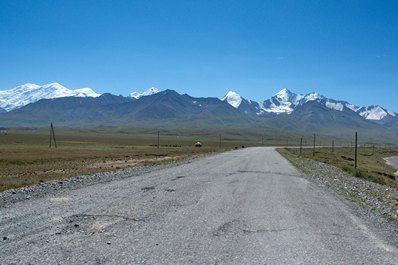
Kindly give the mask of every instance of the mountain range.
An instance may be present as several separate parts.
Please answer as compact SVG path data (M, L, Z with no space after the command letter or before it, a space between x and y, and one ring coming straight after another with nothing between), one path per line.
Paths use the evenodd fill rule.
M0 91L0 127L29 126L46 126L51 121L64 126L107 126L154 127L221 128L225 127L234 128L256 128L260 130L267 129L302 132L341 133L350 133L354 130L361 130L374 134L381 131L387 131L394 136L398 135L398 114L379 106L358 107L347 102L327 98L317 93L311 93L304 95L293 93L287 89L283 89L270 98L261 102L249 100L232 91L228 92L222 99L214 98L195 98L186 94L182 95L172 90L161 91L155 88L150 88L142 93L134 92L127 97L114 95L106 93L101 95L88 88L73 90L68 89L57 83L42 86L31 84L26 84L10 90Z
M357 113L366 119L379 121L387 118L398 117L397 113L385 109L377 105L365 107L359 107L351 104L345 101L341 101L327 98L315 92L304 95L294 93L285 88L280 91L272 97L262 102L257 102L245 99L233 91L228 92L222 100L227 102L232 106L248 114L260 116L272 114L291 114L299 107L309 102L314 101L319 103L332 110L340 111L342 112L348 109Z

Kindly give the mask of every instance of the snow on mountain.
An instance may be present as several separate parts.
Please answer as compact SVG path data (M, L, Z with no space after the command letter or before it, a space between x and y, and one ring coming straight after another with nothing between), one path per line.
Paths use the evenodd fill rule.
M273 113L280 114L284 113L287 114L291 114L295 110L297 106L300 106L308 102L316 101L326 106L327 108L338 111L344 111L344 108L348 108L356 112L361 108L344 101L340 101L332 99L327 98L317 92L313 92L305 95L293 93L287 89L283 89L269 100L264 101L263 106L265 111Z
M95 92L90 88L81 88L79 89L74 90L75 96L76 97L97 97L101 95Z
M269 99L259 103L253 101L249 101L251 104L256 105L258 110L255 114L259 116L264 115L267 113L278 114L290 114L299 106L303 105L308 102L315 101L322 104L331 110L340 111L342 112L347 110L351 110L357 113L366 119L371 120L381 120L388 116L398 117L398 115L379 106L361 107L351 104L345 101L341 101L327 98L317 92L313 92L305 95L294 93L285 88L284 88ZM238 108L242 105L242 100L241 96L231 91L221 100L227 101L232 107Z
M346 105L345 103L345 107L349 108L350 109L355 112L359 112L357 111L362 107L358 107L358 106L347 103Z
M274 97L278 99L279 102L290 103L293 105L297 105L303 98L303 95L301 95L294 93L290 91L286 88L284 88L276 94L275 95Z
M73 90L67 88L58 83L53 83L41 86L36 84L26 83L26 84L19 86L9 90L0 90L0 107L8 111L19 108L28 104L33 103L42 99L47 99L65 97L97 97L101 95L97 93L90 88L84 88Z
M229 91L221 100L228 103L229 105L243 113L247 115L255 115L259 116L264 114L264 111L259 103L255 101L245 99L235 92L231 91Z
M388 115L395 116L395 113L393 113L379 106L368 106L370 107L365 107L361 108L357 111L361 116L369 120L381 120L388 116Z
M151 87L149 88L143 92L142 93L136 92L131 93L130 96L132 98L139 99L139 98L144 96L148 96L159 93L160 91L160 90L154 87Z
M222 98L222 101L226 101L232 106L235 108L239 108L242 102L242 97L238 94L236 92L230 91Z
M325 106L329 108L330 109L336 110L339 111L343 111L344 109L344 105L341 103L340 102L336 103L331 102L327 101L325 104Z
M316 101L321 104L332 110L339 111L347 111L351 110L368 120L380 121L392 117L397 118L398 114L394 112L385 109L380 106L359 107L351 104L345 101L340 101L327 98L315 92L304 95L294 93L285 88L263 102L257 102L245 99L235 92L230 91L221 99L228 103L233 107L245 113L259 116L271 114L291 114L297 107L312 101ZM46 99L66 97L96 97L101 96L90 88L82 88L74 90L69 89L58 83L53 83L45 85L40 85L27 83L9 90L0 90L0 110L10 111L40 100L41 99ZM155 94L161 92L157 88L152 87L141 93L137 92L130 93L130 97L137 99L141 97Z
M285 88L284 88L272 97L270 99L266 100L261 104L262 108L265 112L271 113L280 114L284 113L289 114L293 112L295 108L300 102L304 97L303 95L299 95L292 92Z
M30 83L26 83L26 84L20 86L15 88L15 89L20 88L18 89L24 90L35 89L40 88L40 86L35 84Z
M324 99L325 99L325 97L316 92L313 92L308 94L304 96L303 97L303 98L305 102L314 101L318 101Z
M292 97L293 93L292 93L287 89L285 88L283 89L277 93L276 92L275 97L281 100L282 101L290 101L291 97Z

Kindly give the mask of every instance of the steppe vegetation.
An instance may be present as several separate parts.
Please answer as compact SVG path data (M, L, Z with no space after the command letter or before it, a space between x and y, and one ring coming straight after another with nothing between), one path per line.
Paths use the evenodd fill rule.
M66 129L55 129L57 144L57 149L52 142L52 148L49 148L49 132L45 129L31 129L4 131L0 134L0 192L9 189L32 185L51 180L99 172L110 171L131 167L159 164L182 159L191 156L220 151L230 148L233 141L222 143L222 148L219 148L219 137L205 137L177 135L170 135L160 132L159 149L157 145L158 131L152 131L133 133L129 131L88 130ZM193 147L198 140L204 144L201 148Z
M289 152L304 158L312 159L335 166L347 172L356 177L384 185L388 185L394 187L398 187L398 176L394 175L396 169L386 164L384 158L392 156L398 156L398 148L386 147L376 147L370 145L366 146L362 146L358 148L357 164L357 168L355 168L355 155L353 147L337 148L332 149L331 147L316 148L315 154L311 148L304 148L301 154L298 148L291 148L287 149Z
M234 130L225 130L221 133L217 130L176 129L171 131L165 130L99 127L94 129L77 129L55 127L55 134L58 148L49 147L50 137L49 128L34 129L30 128L0 131L0 192L9 189L32 185L51 180L88 174L118 170L124 168L165 163L197 155L253 146L288 146L288 150L294 155L298 155L300 139L291 134L272 131L265 131L258 128ZM394 173L396 170L386 164L383 157L398 155L398 149L389 147L373 146L360 147L358 157L358 168L354 170L353 165L354 152L352 148L335 148L334 152L329 148L316 148L315 157L310 146L312 140L309 135L303 142L305 147L301 156L334 165L358 177L382 184L387 184L394 187L398 186ZM331 141L328 136L317 136L317 145ZM197 141L202 143L203 147L194 147ZM158 146L158 132L160 137ZM345 142L345 146L350 145Z

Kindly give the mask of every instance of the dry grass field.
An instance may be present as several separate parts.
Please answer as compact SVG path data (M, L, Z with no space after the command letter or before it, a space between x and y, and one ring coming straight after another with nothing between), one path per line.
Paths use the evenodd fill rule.
M27 186L51 180L99 172L111 171L131 167L163 163L181 159L194 155L229 150L236 148L265 145L270 146L297 145L299 140L275 133L265 132L263 137L243 131L233 130L223 134L220 149L220 132L203 130L197 131L160 131L160 145L158 149L158 130L138 130L122 128L105 128L86 129L54 128L58 147L49 148L50 133L49 128L37 129L23 129L4 131L0 131L0 191L20 187ZM386 164L383 157L398 155L398 149L384 148L359 148L358 170L353 168L353 163L354 154L352 148L336 148L335 152L331 152L331 148L318 148L314 157L310 148L304 150L302 156L335 165L359 177L380 183L398 187L398 181L394 179L394 169ZM198 141L202 142L204 147L198 148L193 146ZM299 149L295 148L288 148L291 152L297 154ZM323 137L322 141L327 142L327 138ZM311 142L309 137L306 143Z
M386 164L384 158L398 155L398 149L394 148L384 148L362 147L358 147L358 153L357 168L355 169L354 165L355 157L354 148L335 148L333 153L331 148L317 148L314 156L312 149L304 149L301 156L306 158L313 159L336 166L348 172L357 177L378 183L394 187L398 187L398 176L394 175L396 169ZM299 149L288 149L291 153L299 154Z
M175 136L161 135L159 149L157 145L157 132L136 134L104 132L82 131L63 129L56 131L55 132L57 143L57 148L49 148L49 132L45 130L22 130L2 132L0 136L0 191L18 187L27 186L51 180L91 173L116 170L131 167L163 163L185 158L194 155L225 150L219 148L219 142L217 137L203 139L193 136ZM193 146L197 140L203 141L203 147L199 148ZM231 148L232 143L228 144L223 143L224 148Z

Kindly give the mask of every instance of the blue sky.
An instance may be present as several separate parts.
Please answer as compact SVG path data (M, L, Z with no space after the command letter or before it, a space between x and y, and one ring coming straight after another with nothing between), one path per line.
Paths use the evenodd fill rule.
M164 0L160 1L46 0L0 0L0 90L9 89L27 82L42 84L58 82L69 88L91 87L100 92L126 95L133 91L141 91L152 86L162 89L171 89L194 96L209 96L222 97L228 90L234 90L246 98L256 100L265 100L284 87L298 93L307 93L316 91L328 97L347 100L358 105L378 104L398 112L398 1L367 1L312 0L298 1L272 0L250 1Z

